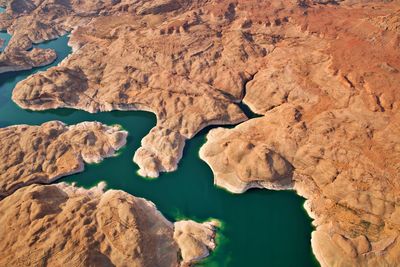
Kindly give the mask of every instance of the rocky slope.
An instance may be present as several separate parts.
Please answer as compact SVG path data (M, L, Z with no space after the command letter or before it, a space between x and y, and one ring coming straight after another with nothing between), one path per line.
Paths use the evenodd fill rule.
M12 193L17 189L35 183L48 184L63 176L83 171L84 167L84 162L89 163L99 163L103 158L113 156L116 151L126 144L127 131L123 131L117 126L107 126L97 122L85 122L70 126L68 126L58 121L51 121L38 126L18 125L4 128L0 128L0 199Z
M172 223L165 219L155 207L153 203L141 198L137 198L122 191L111 190L103 192L101 186L87 190L62 183L55 185L33 185L22 188L0 202L0 237L2 241L0 245L0 266L7 266L167 266L187 266L208 255L209 249L214 249L214 225L210 223L199 224L192 221L181 221Z

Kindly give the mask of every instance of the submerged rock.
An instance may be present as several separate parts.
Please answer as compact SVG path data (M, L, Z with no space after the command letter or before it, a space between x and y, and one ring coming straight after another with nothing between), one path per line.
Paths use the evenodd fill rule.
M103 192L102 185L89 190L62 183L54 185L33 185L22 188L0 202L0 222L2 226L0 230L0 266L163 266L187 266L207 256L210 250L215 248L214 237L214 226L210 223L201 224L191 221L179 221L175 223L170 222L158 211L153 203L142 198L138 198L122 191L110 190Z
M17 189L34 183L47 184L52 182L64 176L83 171L84 167L84 162L89 163L99 163L103 158L113 156L117 150L124 146L126 142L127 132L120 129L120 126L107 126L97 122L85 122L70 126L68 126L59 121L51 121L38 126L20 125L12 126L0 129L0 197L4 197L11 194Z

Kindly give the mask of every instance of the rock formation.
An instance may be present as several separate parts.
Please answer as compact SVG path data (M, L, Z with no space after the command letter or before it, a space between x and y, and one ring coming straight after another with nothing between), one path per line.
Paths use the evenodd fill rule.
M84 162L89 163L99 163L103 158L113 156L116 151L125 145L126 142L127 132L122 130L117 126L107 126L97 122L85 122L70 126L68 126L58 121L46 122L40 126L17 125L4 128L0 128L0 199L12 193L17 189L34 183L47 184L52 182L64 176L83 171L84 167Z
M201 224L190 221L179 221L173 224L163 217L152 202L128 194L122 191L110 190L103 192L100 186L87 190L62 183L54 185L31 185L20 189L0 202L0 222L2 226L0 230L0 266L7 266L166 266L187 266L199 260L208 255L208 250L214 248L214 225L209 222Z
M313 249L322 266L400 266L399 215L399 184L400 140L397 135L400 125L398 86L400 79L400 41L399 2L378 0L343 0L251 1L247 0L181 1L101 1L73 1L65 15L60 11L49 21L38 15L44 10L65 10L49 1L41 1L38 7L34 1L8 1L7 13L0 18L0 26L14 35L11 43L39 40L73 29L70 42L75 52L58 66L32 76L17 85L12 98L20 107L36 110L65 107L82 109L91 112L114 110L147 110L157 114L157 124L144 139L133 160L140 165L140 174L153 177L161 171L173 171L177 166L185 141L207 125L237 123L247 119L236 104L242 100L255 112L264 116L245 122L233 129L219 129L211 131L201 154L214 171L217 184L235 192L242 192L251 187L282 189L293 188L307 199L306 206L317 228L312 237ZM21 28L24 20L34 21L26 28Z

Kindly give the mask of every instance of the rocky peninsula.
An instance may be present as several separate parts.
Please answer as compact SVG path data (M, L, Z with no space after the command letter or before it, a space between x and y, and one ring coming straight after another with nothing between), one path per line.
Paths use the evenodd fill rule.
M398 86L400 81L400 18L398 1L360 0L234 1L188 1L180 0L140 1L75 1L66 7L59 1L25 2L7 1L6 13L0 17L0 26L14 35L11 44L37 42L72 30L70 42L74 52L58 66L31 76L18 84L13 93L13 99L22 109L41 110L68 107L94 112L116 110L146 110L157 114L157 124L142 141L142 146L133 156L143 176L156 177L162 171L174 171L181 157L185 141L209 125L243 123L232 129L213 129L200 153L214 171L216 184L236 193L255 187L274 189L293 189L307 199L306 207L317 229L312 236L313 251L322 266L400 266L399 178L400 140L397 135L400 126ZM242 101L262 117L248 120L237 104Z
M0 199L12 193L17 189L35 183L48 184L64 176L73 174L84 170L84 162L89 163L99 163L104 158L113 156L117 150L124 146L126 142L127 132L120 129L120 126L110 126L104 125L98 122L85 122L74 125L68 126L59 121L50 121L39 126L19 125L4 128L0 128L0 158L2 159L0 165Z
M35 67L39 67L47 65L52 63L57 57L55 51L48 49L33 48L32 50L28 51L18 50L11 52L6 48L4 52L0 54L0 73L27 70L31 69Z
M208 250L215 248L214 237L214 224L210 222L201 224L191 221L179 221L173 224L163 217L152 202L131 195L122 191L113 190L103 191L101 184L97 187L88 190L61 183L54 185L31 185L18 190L10 196L0 201L0 237L2 241L0 245L0 266L7 266L167 266L188 266L208 255Z

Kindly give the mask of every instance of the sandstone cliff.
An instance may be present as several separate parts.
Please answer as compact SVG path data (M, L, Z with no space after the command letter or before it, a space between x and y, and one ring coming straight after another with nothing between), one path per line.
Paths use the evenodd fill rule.
M68 126L58 121L46 122L40 126L17 125L4 128L0 128L0 197L4 197L12 193L17 189L35 183L48 184L63 176L83 171L84 167L84 162L89 163L99 163L103 158L113 156L116 151L126 144L127 131L123 131L117 126L107 126L97 122L84 122L76 125Z
M212 223L199 224L192 221L180 221L172 223L165 219L156 208L153 203L144 199L135 197L122 191L110 190L103 193L101 186L87 190L62 183L55 185L33 185L22 188L0 202L0 222L2 226L0 230L0 266L166 266L187 266L207 256L209 249L214 249L214 227Z

